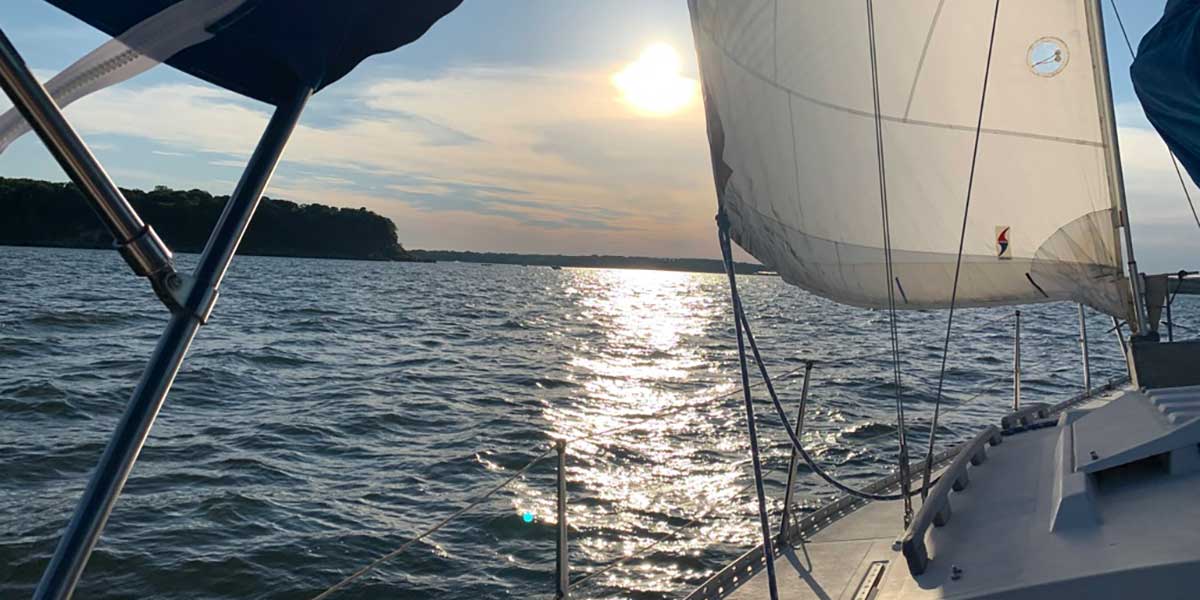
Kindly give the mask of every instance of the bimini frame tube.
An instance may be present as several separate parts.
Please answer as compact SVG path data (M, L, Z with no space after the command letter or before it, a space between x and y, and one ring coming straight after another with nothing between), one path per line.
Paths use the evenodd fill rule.
M175 272L172 253L151 227L144 223L71 126L45 89L33 75L7 37L0 30L0 84L15 106L38 134L50 152L79 189L115 239L118 250L137 275L150 278L160 296L166 301L170 297L163 287Z
M119 423L114 432L34 595L39 600L62 600L70 597L146 439L193 338L211 310L222 280L311 92L308 88L300 91L292 101L277 108L210 237L192 277L190 290L184 290L184 306L174 311Z

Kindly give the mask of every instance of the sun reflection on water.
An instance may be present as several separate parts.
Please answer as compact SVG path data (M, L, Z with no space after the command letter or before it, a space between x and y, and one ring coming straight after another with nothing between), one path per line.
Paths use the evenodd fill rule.
M759 541L756 506L737 370L737 358L729 312L727 281L720 275L644 271L579 269L560 271L548 291L560 302L544 333L557 383L537 389L538 431L567 442L571 572L582 577L622 557L638 557L592 580L587 588L572 591L578 598L674 597ZM893 401L884 349L887 343L882 318L829 305L782 287L775 279L747 279L742 292L751 300L759 339L775 375L803 368L798 353L821 361L809 400L804 441L810 452L825 468L856 482L883 474L895 464L888 410ZM526 535L552 542L557 522L553 459L513 488L511 517ZM766 469L768 508L777 520L790 449L758 388L760 441ZM796 485L803 511L834 494L816 478L802 474ZM910 400L920 410L919 394L936 375L932 368L911 372L937 356L926 352L925 361L908 363ZM777 391L790 412L798 404L800 378L776 378ZM932 331L932 315L902 323L911 337ZM971 350L981 372L997 364L988 349ZM957 398L985 380L978 376L955 385ZM911 343L913 354L931 345L920 339ZM854 355L878 356L870 360L836 361ZM840 323L835 336L826 331L828 322ZM521 523L526 512L536 516L530 523ZM647 545L657 543L651 553L639 554Z
M712 506L722 504L727 512L740 513L735 497L744 477L744 465L728 456L741 450L738 414L713 401L714 395L733 389L731 384L712 386L720 351L706 345L715 324L722 324L728 307L719 282L713 275L631 270L579 270L571 273L578 310L571 321L599 335L581 337L569 366L578 379L577 397L570 402L552 403L543 411L553 436L566 439L591 438L570 443L568 476L575 493L569 506L573 551L582 554L583 563L601 564L617 557L628 555ZM730 529L729 522L716 518L679 539L663 543L657 550L684 557L694 556L712 542L746 542L739 526ZM627 577L639 581L643 590L687 575L682 565L672 563L638 564L605 575L605 584L619 586ZM536 506L536 513L553 515L554 497L530 485L519 496L524 506Z

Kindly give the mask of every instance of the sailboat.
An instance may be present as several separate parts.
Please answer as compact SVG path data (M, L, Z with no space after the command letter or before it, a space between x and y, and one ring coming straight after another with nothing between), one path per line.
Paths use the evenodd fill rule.
M1200 372L1191 367L1200 355L1196 342L1158 342L1157 325L1170 284L1165 276L1143 277L1133 257L1099 0L823 0L689 0L702 77L722 243L730 284L754 465L759 466L750 375L756 365L778 413L783 415L736 288L731 246L736 243L790 283L842 303L889 312L892 336L900 460L895 474L858 489L821 470L784 420L794 451L790 474L803 462L847 495L808 515L795 510L789 496L778 530L768 521L760 472L757 485L763 541L689 594L687 598L885 598L1191 597L1187 584L1200 559L1191 526L1200 521ZM308 98L344 76L366 57L412 43L460 1L397 2L390 0L47 0L115 38L42 87L0 31L0 84L23 118L0 117L0 149L27 127L38 134L104 222L134 273L145 278L172 316L34 593L39 600L71 597L192 341L215 307L222 280ZM954 309L1070 300L1106 313L1129 327L1129 384L1046 405L1019 406L999 424L981 429L969 442L935 455L932 436L924 457L905 434L901 349L894 325L903 309L949 308L947 349ZM169 248L138 215L63 116L61 106L159 62L277 108L192 273L179 271ZM1144 41L1135 79L1149 117L1192 175L1200 166L1187 134L1198 104L1175 84L1193 81L1183 67L1200 1L1170 0L1163 22ZM568 597L566 522L559 519L558 597ZM489 493L323 594L322 598L486 499ZM559 511L565 513L564 444L559 440Z
M766 382L797 456L846 496L801 518L787 500L782 524L771 523L758 485L762 543L697 588L688 599L763 598L921 599L926 598L1194 598L1189 580L1200 564L1194 528L1200 521L1200 397L1200 342L1160 341L1158 330L1168 277L1142 275L1134 259L1100 0L864 0L840 2L688 0L701 73L722 241L739 245L794 285L844 304L887 311L892 323L899 457L895 475L860 489L838 482L809 457ZM942 373L951 347L955 309L1063 301L1089 306L1129 326L1128 384L1048 405L1023 406L955 448L935 455L936 411L928 443L905 435L902 343L893 324L909 309L948 309ZM1162 20L1144 39L1132 71L1147 116L1191 175L1197 176L1195 54L1200 1L1169 0ZM744 384L754 367L769 379L729 272ZM747 421L756 471L759 464L751 394L746 392Z

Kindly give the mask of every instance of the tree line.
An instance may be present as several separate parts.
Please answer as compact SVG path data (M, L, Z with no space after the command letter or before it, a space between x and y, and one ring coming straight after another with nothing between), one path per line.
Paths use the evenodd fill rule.
M413 260L398 241L395 224L389 219L362 208L341 208L315 204L304 204L264 197L239 248L239 254L382 260ZM0 244L9 245L96 248L111 247L114 241L74 184L0 177ZM201 252L229 196L214 196L202 190L176 190L160 186L150 191L123 189L123 193L142 218L154 228L172 250L180 252Z

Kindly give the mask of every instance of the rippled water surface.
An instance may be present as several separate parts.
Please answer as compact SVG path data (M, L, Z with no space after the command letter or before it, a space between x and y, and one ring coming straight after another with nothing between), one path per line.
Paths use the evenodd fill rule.
M742 404L726 281L721 275L456 264L410 264L238 257L224 286L213 320L201 331L84 576L78 598L309 598L480 495L540 454L551 438L567 438L572 570L577 578L675 531L651 551L578 585L578 598L679 598L757 540L757 522ZM0 247L0 598L29 596L165 321L166 313L113 252ZM804 439L823 463L849 481L862 483L887 472L895 462L894 408L885 313L842 307L791 288L775 277L741 277L747 309L790 412L795 410L802 378L792 375L804 357L818 357ZM334 596L338 598L531 598L553 594L555 535L555 462L552 454L479 507ZM947 445L1000 416L1011 402L1012 310L961 310L948 373L949 412L937 439ZM1024 400L1057 402L1082 389L1076 308L1067 304L1023 308ZM946 317L944 311L901 314L903 392L914 437L924 446ZM758 408L774 510L779 511L787 456L782 430L760 392ZM1124 374L1109 318L1088 312L1094 380ZM831 491L805 472L799 493L809 507L831 496ZM1198 324L1191 299L1181 298L1175 308L1181 327Z

